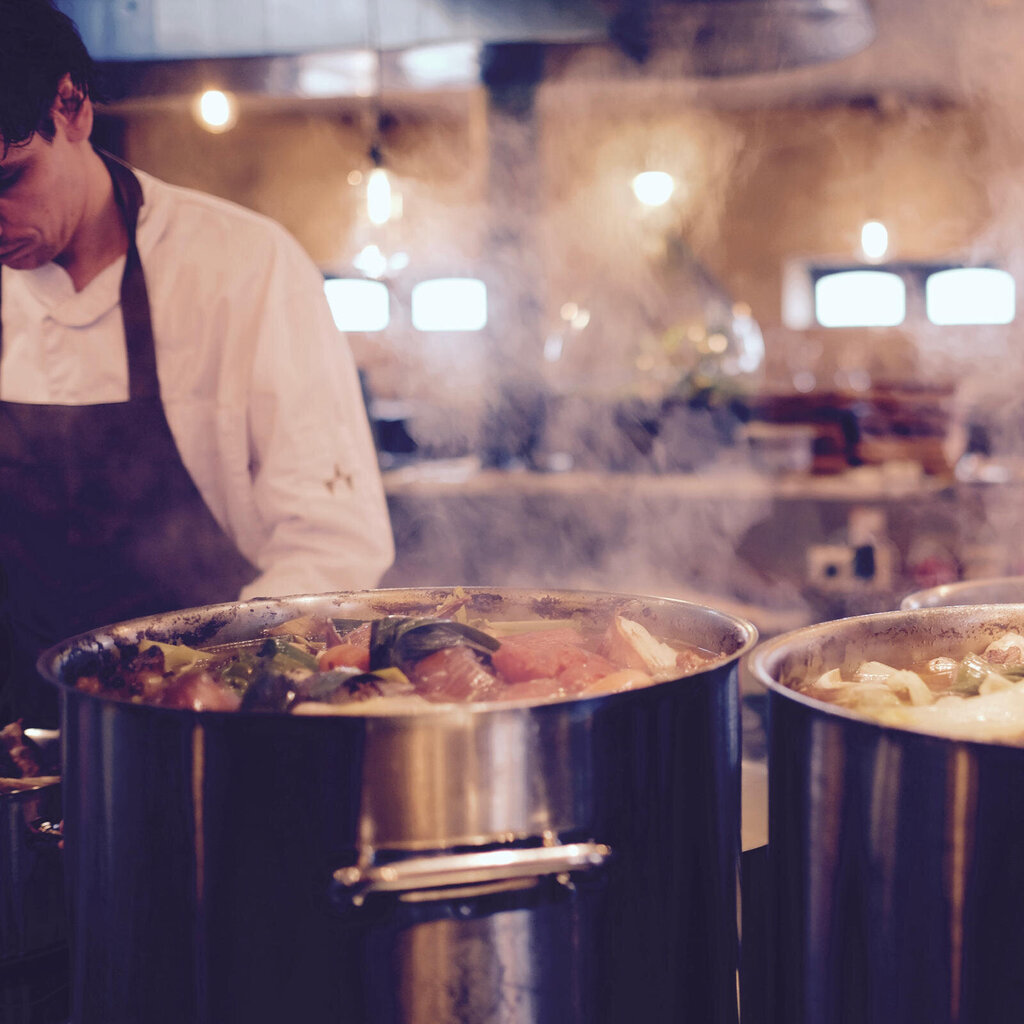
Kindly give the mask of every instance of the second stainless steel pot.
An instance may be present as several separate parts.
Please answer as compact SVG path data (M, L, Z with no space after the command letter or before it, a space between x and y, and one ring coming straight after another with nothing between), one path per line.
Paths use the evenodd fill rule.
M736 1024L736 882L739 847L739 729L736 661L756 640L752 625L691 603L610 595L467 589L473 614L496 618L606 617L620 609L663 637L684 639L723 655L697 675L625 693L542 705L477 705L415 714L317 717L260 713L198 713L112 702L65 687L61 669L77 649L147 638L194 643L240 640L303 613L353 618L430 612L450 590L381 591L223 605L123 624L72 640L42 658L41 670L62 687L75 1024L177 1024L301 1020L306 1024L416 1024L501 1022L619 1024L624 1020Z
M877 724L794 691L792 685L837 667L849 671L868 659L905 667L932 657L978 651L1007 630L1024 632L1024 605L927 608L849 618L802 629L765 641L746 661L747 668L769 691L769 872L772 901L770 1022L781 1024L1016 1024L1024 1018L1024 783L1024 747L962 741Z

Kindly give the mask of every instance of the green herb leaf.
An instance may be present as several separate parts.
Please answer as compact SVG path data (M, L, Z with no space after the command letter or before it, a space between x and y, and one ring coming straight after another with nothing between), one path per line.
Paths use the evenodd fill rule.
M369 668L373 671L393 666L403 669L440 650L456 646L467 646L481 654L488 656L500 646L500 642L488 634L471 626L450 620L390 616L373 621L371 631Z

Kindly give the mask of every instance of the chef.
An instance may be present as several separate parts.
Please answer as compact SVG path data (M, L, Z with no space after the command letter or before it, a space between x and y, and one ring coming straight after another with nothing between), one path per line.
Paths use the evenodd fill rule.
M46 0L0 0L0 685L0 721L16 717L31 725L56 724L56 695L32 670L39 651L65 637L129 617L239 598L374 587L394 556L393 543L376 456L352 356L333 323L318 269L283 227L249 210L207 195L166 184L92 147L94 66L72 22Z

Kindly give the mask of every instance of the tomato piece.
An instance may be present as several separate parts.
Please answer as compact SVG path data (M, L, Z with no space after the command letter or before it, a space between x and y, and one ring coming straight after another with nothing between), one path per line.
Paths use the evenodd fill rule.
M320 672L341 667L356 668L364 672L369 670L370 655L369 647L347 642L342 642L331 647L320 653L317 658L317 666Z

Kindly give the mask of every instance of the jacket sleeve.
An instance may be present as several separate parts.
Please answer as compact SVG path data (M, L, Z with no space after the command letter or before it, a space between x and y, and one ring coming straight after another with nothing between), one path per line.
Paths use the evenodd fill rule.
M255 340L247 417L252 495L260 525L256 550L247 553L260 575L242 591L241 598L373 588L394 559L394 546L382 480L356 368L346 340L335 325L323 291L323 277L294 240L284 236L251 327Z

